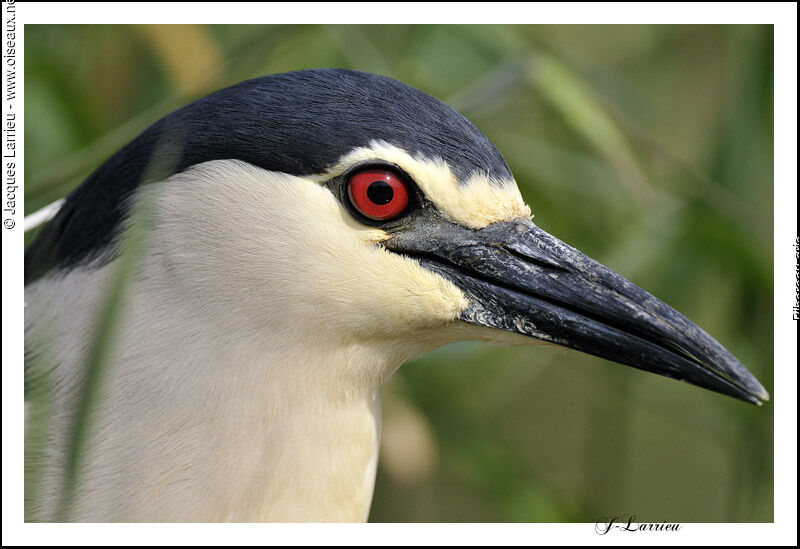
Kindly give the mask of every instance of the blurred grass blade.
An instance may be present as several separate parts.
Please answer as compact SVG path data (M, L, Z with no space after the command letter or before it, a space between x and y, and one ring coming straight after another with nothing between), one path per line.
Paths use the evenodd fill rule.
M540 52L531 57L527 65L527 80L538 91L542 98L556 110L573 130L583 137L605 157L615 168L629 192L640 205L647 203L652 200L652 193L628 142L624 135L576 75L567 67L550 55Z
M84 148L77 151L54 163L49 167L32 175L26 182L26 192L33 194L43 192L55 186L72 181L75 177L88 175L88 170L93 169L144 130L155 121L174 110L184 102L182 94L173 94L151 108L144 111Z
M56 516L57 522L66 522L70 520L71 511L87 449L95 412L104 379L110 366L110 360L116 335L125 307L125 296L138 267L145 246L146 224L148 205L140 202L131 216L131 222L122 246L122 252L117 264L117 269L108 290L108 294L97 316L97 328L95 338L90 344L70 437L68 441L67 457L63 489Z
M524 68L519 59L513 59L495 67L465 88L446 98L445 102L453 108L466 116L479 110L491 112L493 108L502 104L503 99L516 90L524 79Z
M89 441L93 420L104 378L108 372L119 326L125 310L125 299L144 253L156 198L152 193L140 192L130 214L123 236L116 271L107 291L107 296L98 314L96 335L89 348L78 404L75 414L69 439L63 489L56 515L59 522L69 521ZM184 140L182 136L183 128L177 127L164 132L157 146L153 162L142 177L144 182L161 180L168 176L179 159Z

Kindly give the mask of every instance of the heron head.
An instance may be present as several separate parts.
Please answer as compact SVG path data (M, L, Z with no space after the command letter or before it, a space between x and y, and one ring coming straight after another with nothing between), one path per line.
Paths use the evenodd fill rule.
M357 345L377 342L403 359L458 339L482 339L509 343L548 342L691 383L758 404L769 397L763 387L723 346L671 307L536 226L501 153L468 120L438 100L414 88L383 76L351 71L313 70L254 79L208 96L164 118L108 162L83 186L90 189L117 174L121 195L143 189L144 159L167 158L173 174L158 189L156 223L176 286L208 304L207 311L250 320L255 334L279 326L288 333L321 334ZM100 232L93 242L62 248L32 247L32 270L85 261L110 244L109 234ZM124 202L117 197L89 221L69 213L82 208L80 190L54 224L63 239L76 238L87 222L95 229L114 226Z

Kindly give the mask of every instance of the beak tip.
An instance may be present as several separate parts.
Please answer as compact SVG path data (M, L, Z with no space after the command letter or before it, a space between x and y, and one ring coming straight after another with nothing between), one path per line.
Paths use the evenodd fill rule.
M770 394L758 380L751 374L747 371L747 380L745 387L756 402L754 403L761 407L765 403L770 401Z
M770 394L759 384L761 383L756 383L755 386L751 386L748 390L748 398L747 400L760 407L766 403L770 401Z

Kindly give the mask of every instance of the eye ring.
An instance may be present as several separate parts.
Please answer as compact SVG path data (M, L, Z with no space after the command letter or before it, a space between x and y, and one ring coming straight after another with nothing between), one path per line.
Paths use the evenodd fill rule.
M372 168L366 168L351 175L347 182L347 190L349 199L354 208L361 214L370 219L378 221L386 221L396 218L406 210L409 202L409 190L407 184L395 172L386 169Z

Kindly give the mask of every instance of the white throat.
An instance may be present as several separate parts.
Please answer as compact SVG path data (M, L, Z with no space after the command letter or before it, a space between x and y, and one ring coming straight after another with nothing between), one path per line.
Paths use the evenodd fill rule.
M374 481L380 426L380 385L369 379L359 385L324 375L335 365L369 362L375 367L387 368L380 350L366 346L309 341L304 345L287 345L285 337L270 338L258 343L240 339L213 323L201 324L191 315L176 308L166 297L150 291L129 304L112 363L104 376L102 399L96 413L73 519L91 521L359 521L367 519ZM53 377L56 393L44 493L43 519L50 519L59 492L65 452L85 345L64 353ZM36 284L29 290L28 318L51 317L40 326L56 327L57 338L48 338L51 344L63 349L69 341L91 341L93 307L73 308L70 314L46 309L53 304ZM48 286L55 292L102 296L103 279L114 263L90 274L75 272ZM169 321L155 321L168 312ZM81 289L76 279L92 287Z

